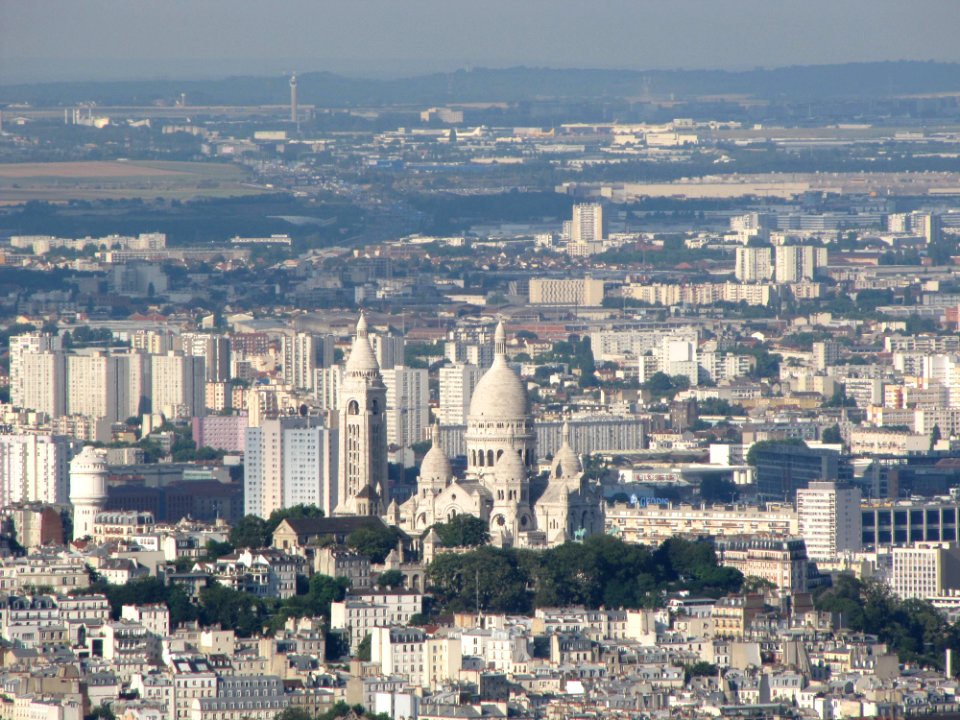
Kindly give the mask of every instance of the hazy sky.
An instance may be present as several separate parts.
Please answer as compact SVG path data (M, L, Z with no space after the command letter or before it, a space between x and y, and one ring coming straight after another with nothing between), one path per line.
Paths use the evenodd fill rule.
M500 67L513 65L610 68L743 68L856 61L908 59L960 61L960 4L954 0L537 0L33 0L0 0L0 83L55 80L175 77L179 78L321 70L364 76L402 75L472 66Z

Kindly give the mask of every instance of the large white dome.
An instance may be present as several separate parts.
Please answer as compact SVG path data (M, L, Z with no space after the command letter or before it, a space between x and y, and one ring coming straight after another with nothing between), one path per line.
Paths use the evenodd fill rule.
M486 421L501 419L514 420L528 416L530 412L530 404L525 385L518 376L507 364L505 349L505 331L502 322L497 325L494 339L495 343L495 357L492 365L479 381L471 398L469 415L471 419Z

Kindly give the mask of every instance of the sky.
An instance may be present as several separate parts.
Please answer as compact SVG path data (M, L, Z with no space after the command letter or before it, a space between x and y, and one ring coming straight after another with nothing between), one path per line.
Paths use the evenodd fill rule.
M163 78L191 79L325 70L357 77L404 76L469 67L503 67L516 66L645 69L669 68L730 69L902 59L960 61L960 4L953 0L451 0L47 0L0 0L0 83Z

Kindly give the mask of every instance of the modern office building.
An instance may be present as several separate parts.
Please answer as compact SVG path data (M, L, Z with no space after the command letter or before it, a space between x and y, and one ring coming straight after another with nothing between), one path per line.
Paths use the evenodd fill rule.
M926 500L917 499L897 501L882 500L866 501L860 506L863 548L875 549L918 542L957 542L960 538L958 534L958 519L960 515L960 504L957 500L937 499Z
M756 480L758 497L768 500L781 500L792 501L798 489L808 487L811 482L826 480L837 480L839 469L839 455L836 451L824 449L812 449L799 445L776 443L756 450Z
M960 590L960 547L955 543L917 543L908 547L897 547L892 550L892 568L890 578L890 585L894 593L902 599L917 599L924 600L945 595Z

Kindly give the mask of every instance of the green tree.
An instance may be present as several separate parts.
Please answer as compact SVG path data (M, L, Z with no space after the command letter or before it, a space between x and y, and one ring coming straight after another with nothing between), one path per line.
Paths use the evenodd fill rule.
M444 553L436 556L428 568L428 576L440 604L451 611L477 611L477 600L482 610L490 612L521 613L528 612L531 606L531 598L528 590L529 574L521 565L515 552L489 546L485 546L466 554L456 554Z
M698 662L684 666L686 674L690 677L715 677L718 673L718 667L714 664L703 661L698 661Z
M290 507L277 509L272 512L266 522L266 531L272 539L273 533L282 521L288 519L322 518L324 515L323 510L314 505L299 504Z
M373 563L378 564L383 563L390 551L396 547L400 539L400 534L396 529L372 523L354 530L346 538L346 545L362 554L367 555Z
M842 443L842 437L840 428L838 424L835 424L830 427L825 429L822 434L821 437L822 442L827 443Z
M439 537L442 544L446 547L473 547L488 544L490 537L487 523L471 515L465 514L458 514L445 523L439 523L433 526Z
M358 645L356 655L359 660L367 662L371 660L371 651L372 639L370 634L367 634Z
M108 703L102 703L91 710L90 714L84 716L84 720L116 720L116 716L112 709Z
M936 444L940 441L942 437L941 430L938 424L935 424L932 429L930 437L930 449L931 451L935 448Z
M213 540L208 540L206 547L206 558L209 560L214 560L234 552L235 549L231 543L227 542L220 542Z
M265 547L273 540L267 530L267 524L263 519L253 515L246 515L231 528L229 535L229 542L236 548L258 548Z
M392 569L380 574L377 579L377 585L380 587L393 589L402 587L404 581L404 577L401 571L396 569Z

